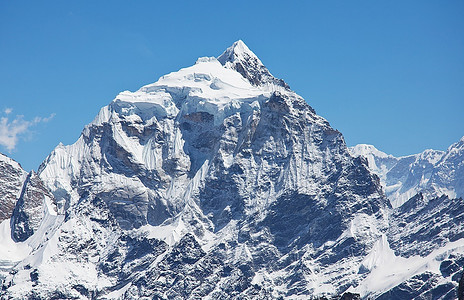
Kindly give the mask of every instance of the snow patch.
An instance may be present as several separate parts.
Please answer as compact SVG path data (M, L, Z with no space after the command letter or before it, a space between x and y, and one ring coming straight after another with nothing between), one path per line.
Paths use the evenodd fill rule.
M441 274L439 269L441 261L450 253L464 253L464 239L448 243L443 247L437 249L425 257L417 256L406 258L396 256L390 246L384 234L376 243L369 254L362 262L361 267L371 271L358 287L349 289L348 291L353 291L361 294L361 297L366 297L372 294L374 290L376 294L380 294L396 286L406 280L416 275L429 271L437 274Z
M12 240L11 235L10 219L7 219L0 223L0 266L4 264L11 264L22 260L27 257L32 249L25 240L25 242L16 243Z

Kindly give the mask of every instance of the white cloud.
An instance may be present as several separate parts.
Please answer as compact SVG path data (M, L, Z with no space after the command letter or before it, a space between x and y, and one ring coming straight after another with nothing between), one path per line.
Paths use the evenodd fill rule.
M45 123L50 121L56 114L52 114L48 117L35 117L32 121L24 120L23 115L17 115L14 119L10 121L9 117L0 117L0 145L4 146L9 151L14 150L17 144L20 137L29 131L30 127L37 125L39 123ZM13 110L8 108L4 110L4 114L9 115Z
M56 114L54 113L53 113L48 117L36 117L33 119L33 123L36 124L42 122L46 123L48 122L52 119L53 119Z

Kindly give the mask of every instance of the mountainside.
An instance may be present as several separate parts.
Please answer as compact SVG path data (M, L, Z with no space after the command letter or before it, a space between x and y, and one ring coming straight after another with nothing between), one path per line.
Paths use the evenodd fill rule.
M0 153L0 222L10 218L13 212L16 201L20 194L24 181L26 177L26 173L18 163L4 155Z
M14 207L1 223L0 250L5 267L0 295L13 298L56 299L132 299L136 298L157 299L250 299L330 297L348 292L358 293L363 297L391 297L408 300L411 295L432 295L450 299L456 296L464 249L462 200L443 197L428 201L420 194L394 210L383 192L381 182L388 182L388 175L380 178L370 171L370 161L350 154L341 133L335 130L281 79L276 79L242 41L237 41L220 56L199 58L195 65L169 74L135 92L123 91L109 105L102 108L93 122L86 126L75 144L57 146L35 173L19 173L7 182L24 182L16 193ZM452 150L447 161L458 160L461 152ZM450 184L459 184L461 176L458 172L454 178ZM423 288L419 293L413 286L420 283ZM450 163L443 163L443 168L454 168ZM379 170L391 169L379 163ZM392 166L399 160L391 156Z
M458 283L464 276L464 202L462 198L456 199L451 199L444 195L438 198L427 199L421 194L417 194L400 207L391 211L389 218L389 228L382 240L377 243L363 264L364 270L370 270L369 275L355 291L363 294L369 289L374 299L456 299Z
M361 155L367 159L370 170L376 174L381 178L382 184L385 188L385 192L394 207L400 206L409 199L420 192L430 198L438 197L444 194L452 198L460 197L464 197L464 136L459 141L451 145L446 151L432 150L426 150L421 153L397 158L391 155L388 155L378 150L373 145L358 145L349 149L353 156Z
M5 245L4 247L0 246L0 281L10 270L17 260L11 258L8 254L13 243L8 244L3 238L5 235L9 235L8 224L14 210L16 202L19 197L27 174L17 162L0 153L0 245Z
M50 229L50 220L57 217L56 210L53 197L45 186L42 181L33 171L28 174L24 171L18 163L6 156L0 155L0 190L2 193L0 196L0 208L3 213L3 219L0 219L0 281L1 283L11 270L14 265L28 256L33 248L37 247L43 240L45 231ZM29 238L35 234L34 238Z

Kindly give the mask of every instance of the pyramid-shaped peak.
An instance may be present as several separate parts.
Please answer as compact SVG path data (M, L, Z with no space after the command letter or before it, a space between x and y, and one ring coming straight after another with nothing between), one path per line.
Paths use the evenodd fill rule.
M222 53L218 58L218 59L223 65L227 62L233 62L237 60L246 60L252 58L256 60L262 65L261 61L257 58L257 57L248 47L242 40L239 40L235 42Z
M233 43L234 44L230 47L233 47L235 49L247 51L249 51L249 49L245 43L240 39Z
M255 54L248 47L242 40L239 40L234 43L229 48L228 47L224 53L218 58L220 62L223 59L229 60L240 57L247 56L255 57L257 58Z
M253 85L256 86L260 86L266 84L272 84L289 89L289 87L282 79L278 79L274 77L258 58L247 46L241 39L235 42L220 55L217 59L224 67L237 71Z

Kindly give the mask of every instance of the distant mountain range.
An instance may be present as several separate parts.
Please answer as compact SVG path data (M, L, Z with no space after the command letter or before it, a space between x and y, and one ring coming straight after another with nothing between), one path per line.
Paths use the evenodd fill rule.
M409 199L420 192L430 197L438 197L442 195L446 195L452 198L464 197L464 136L459 141L451 145L446 151L432 150L426 150L418 154L400 157L395 157L381 152L371 145L360 144L350 148L350 153L354 156L361 156L367 159L369 169L380 177L382 185L385 187L385 192L394 207L400 206Z
M341 133L334 129L282 80L274 77L251 50L241 41L237 41L220 56L199 58L194 65L166 75L135 92L123 91L86 126L78 140L72 145L58 145L35 172L27 173L13 160L0 155L0 297L7 299L329 299L456 299L464 263L464 209L463 138L445 152L431 150L415 155L397 158L364 144L348 149Z

